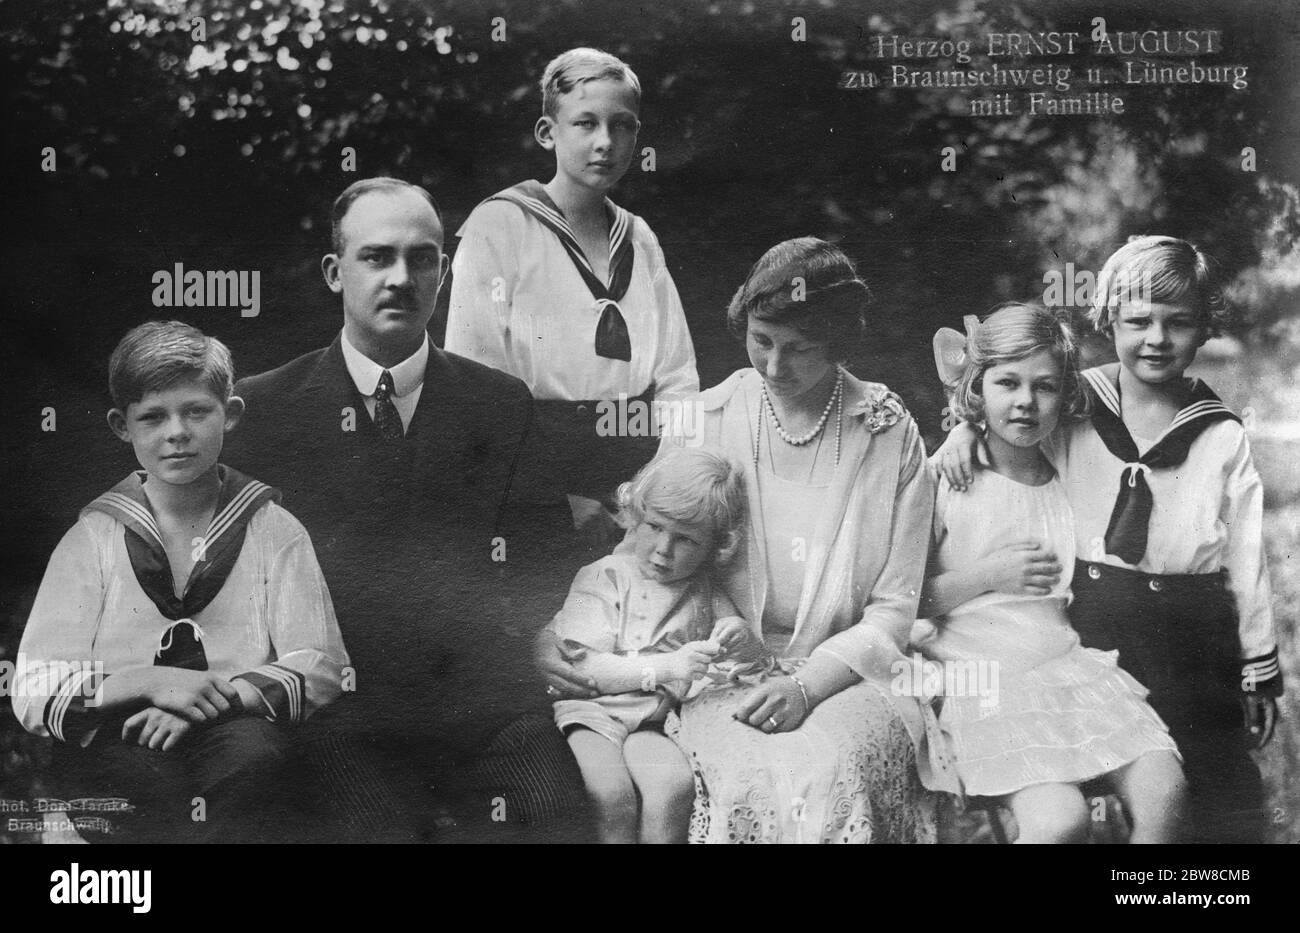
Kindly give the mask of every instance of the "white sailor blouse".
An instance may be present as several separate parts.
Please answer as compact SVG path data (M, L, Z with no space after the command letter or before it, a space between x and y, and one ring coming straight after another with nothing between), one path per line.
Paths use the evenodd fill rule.
M1204 383L1191 380L1187 403L1160 437L1146 443L1132 437L1122 421L1116 363L1084 371L1083 380L1092 402L1091 420L1061 428L1044 448L1059 472L1075 514L1078 558L1155 575L1210 574L1225 570L1237 610L1242 654L1242 679L1261 692L1277 693L1281 684L1263 536L1263 487L1241 422Z
M679 398L699 390L695 354L681 302L657 240L644 221L607 200L606 208L611 218L609 280L603 283L593 273L562 213L537 181L527 181L499 193L478 205L458 233L461 241L455 253L445 349L521 378L538 400L590 400L640 396L653 386L656 398Z
M13 710L28 732L88 745L99 722L95 698L104 680L121 671L151 665L182 667L246 680L263 696L272 721L297 722L338 697L348 660L327 587L305 528L277 503L278 492L221 465L222 486L216 511L183 594L177 597L160 534L141 485L148 474L134 473L86 507L56 548L47 567L21 643L13 686Z

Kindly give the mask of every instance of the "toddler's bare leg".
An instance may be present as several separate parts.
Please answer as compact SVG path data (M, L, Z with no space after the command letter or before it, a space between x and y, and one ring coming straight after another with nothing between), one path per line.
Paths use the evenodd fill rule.
M635 843L637 839L637 795L622 749L608 739L589 729L577 728L568 733L567 740L577 761L587 790L596 810L598 836L602 843Z
M643 843L686 843L691 811L694 798L694 782L690 765L684 753L670 738L653 731L641 731L629 736L624 746L623 755L641 798L641 815L640 838Z

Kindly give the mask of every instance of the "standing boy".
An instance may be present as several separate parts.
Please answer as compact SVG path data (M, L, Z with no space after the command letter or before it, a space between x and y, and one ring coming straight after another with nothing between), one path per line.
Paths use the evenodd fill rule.
M695 393L699 389L694 350L682 306L657 239L645 222L608 199L636 155L641 89L636 74L617 57L588 47L568 50L549 63L541 79L543 113L535 125L536 141L555 158L555 176L545 184L531 179L497 193L476 208L458 233L446 341L447 349L522 379L538 403L537 448L545 477L561 481L569 496L575 525L598 547L611 543L615 527L603 502L655 454L653 405ZM600 427L600 416L613 405L629 412L620 437Z

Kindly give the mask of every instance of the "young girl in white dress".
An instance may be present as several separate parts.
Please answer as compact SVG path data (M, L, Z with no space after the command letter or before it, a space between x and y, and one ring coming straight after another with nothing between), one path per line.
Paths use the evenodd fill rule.
M966 341L949 330L936 337L936 358L955 380L956 412L967 421L986 423L989 469L979 471L969 492L958 495L940 478L935 511L932 555L920 611L933 621L918 627L916 642L928 659L945 665L945 686L966 682L966 688L944 697L939 719L966 795L1003 799L1019 824L1019 842L1074 842L1086 840L1090 812L1079 785L1102 777L1127 807L1134 842L1168 842L1176 838L1185 789L1180 757L1164 723L1145 701L1146 689L1116 665L1115 653L1083 648L1066 615L1074 557L1073 518L1063 488L1038 446L1064 416L1076 416L1082 408L1074 340L1067 326L1044 309L1011 304L979 324L968 318Z
M555 720L572 748L596 811L599 835L603 842L684 842L694 794L692 772L683 752L662 732L665 719L706 672L724 682L771 658L766 646L711 575L712 568L733 555L744 529L745 502L740 469L723 455L704 448L679 448L656 460L619 489L620 504L631 534L620 550L581 569L564 605L549 626L565 660L595 682L599 695L589 699L563 699L554 703Z

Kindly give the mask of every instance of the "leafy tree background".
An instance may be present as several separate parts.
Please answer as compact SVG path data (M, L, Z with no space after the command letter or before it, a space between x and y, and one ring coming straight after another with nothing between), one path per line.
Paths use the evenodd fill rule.
M478 200L524 177L548 178L553 166L531 137L541 98L535 83L548 59L572 45L597 45L628 59L644 83L641 145L655 149L655 172L633 167L615 197L656 229L686 306L706 386L746 362L725 332L722 310L753 260L780 239L810 233L837 241L856 259L875 294L869 340L851 367L900 391L933 442L944 405L929 357L933 329L1008 299L1040 296L1046 269L1093 269L1131 233L1160 232L1193 238L1221 259L1241 314L1235 334L1251 359L1283 360L1261 378L1285 383L1300 343L1300 195L1300 20L1290 0L1171 2L937 0L897 3L722 0L707 2L313 0L300 2L4 0L0 5L0 54L8 128L0 145L10 167L3 256L6 275L4 365L13 423L2 464L8 522L0 603L0 652L9 651L51 548L85 502L134 464L104 427L106 355L128 326L160 315L186 319L230 343L242 374L264 370L328 342L339 326L339 303L320 283L317 260L327 248L329 202L355 178L388 173L428 185L443 206L449 239ZM844 68L887 74L889 62L872 57L871 37L884 34L980 40L989 31L1090 30L1092 16L1105 16L1108 30L1204 28L1221 30L1226 50L1199 63L1249 65L1249 88L1152 86L1114 88L1128 104L1120 117L970 118L964 91L838 88ZM199 269L260 269L262 314L245 320L234 310L155 309L149 276L178 262ZM20 787L31 778L31 750L6 723L0 727L0 778ZM1300 494L1291 445L1261 450L1287 468L1268 478L1286 503ZM1086 55L1052 60L1073 67L1079 95ZM44 406L57 410L57 432L39 431ZM356 148L357 173L342 172L342 147ZM56 150L57 172L41 172L42 148ZM941 149L957 152L957 171L941 171ZM1241 170L1246 146L1256 150L1257 172ZM806 41L792 40L793 17L806 22ZM492 37L495 16L504 22L505 42Z

